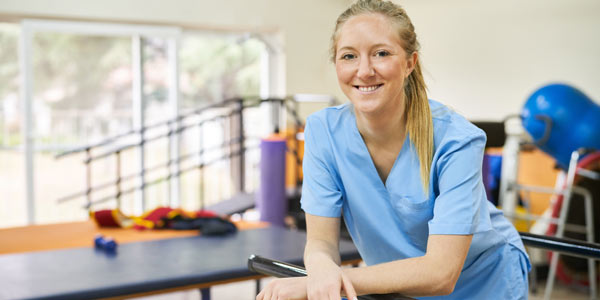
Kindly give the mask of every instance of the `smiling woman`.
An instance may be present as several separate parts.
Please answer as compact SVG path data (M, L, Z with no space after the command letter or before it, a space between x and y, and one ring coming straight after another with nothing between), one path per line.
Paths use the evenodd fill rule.
M405 129L399 131L401 135L408 131L419 155L421 179L424 187L428 186L429 176L429 168L432 154L433 132L430 109L427 100L426 85L422 75L418 53L420 46L411 20L403 9L398 9L389 3L383 2L370 2L364 1L358 2L343 13L337 20L330 49L332 60L335 64L340 86L347 97L352 101L344 82L350 80L375 81L375 85L368 86L350 85L366 93L373 92L384 84L376 81L387 80L387 98L403 102L397 103L397 109L403 110L390 113L387 115L404 117L404 110L408 111ZM362 50L363 60L358 55L358 50ZM365 49L358 49L358 47L368 47ZM373 31L381 34L373 35ZM387 107L380 110L390 109Z
M335 66L340 87L352 103L357 113L357 124L373 158L381 179L385 181L399 151L402 146L406 130L404 115L408 103L414 103L422 99L405 99L404 92L408 78L413 70L418 58L417 52L408 53L402 48L400 39L394 27L390 26L387 17L379 14L363 14L355 17L347 21L339 31L338 38L333 40L336 45L335 56ZM386 143L378 139L386 128L393 129L388 134L394 137L390 147L384 147ZM431 155L426 155L422 165L428 167ZM428 176L424 176L424 188L428 183ZM425 167L424 174L428 174L429 169ZM371 34L378 31L378 35ZM424 151L428 154L432 151Z
M308 277L273 280L256 299L338 299L341 293L353 299L356 295L398 293L410 296L429 296L433 299L527 299L529 260L516 230L486 198L481 173L485 136L483 132L441 103L428 99L419 61L419 46L412 23L404 10L390 1L374 0L358 0L338 18L332 39L332 56L340 87L351 103L317 112L308 118L305 129L304 178L301 203L306 214L307 238L304 259ZM341 215L367 267L341 269L338 246Z

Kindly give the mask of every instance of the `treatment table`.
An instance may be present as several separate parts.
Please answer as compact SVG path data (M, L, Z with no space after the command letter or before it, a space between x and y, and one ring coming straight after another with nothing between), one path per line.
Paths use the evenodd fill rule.
M210 299L209 286L232 282L258 279L265 276L247 270L247 260L250 255L255 254L295 264L302 265L304 244L306 239L305 233L274 226L243 226L236 234L219 237L198 236L197 231L186 231L180 232L153 230L138 232L132 229L97 229L91 221L60 225L34 226L0 230L0 299L68 299L125 298L190 289L201 289L203 300ZM119 244L116 253L112 254L93 248L93 237L98 232L106 234L108 230ZM356 264L361 260L358 252L351 241L340 241L341 260L346 264ZM59 243L54 239L63 239Z

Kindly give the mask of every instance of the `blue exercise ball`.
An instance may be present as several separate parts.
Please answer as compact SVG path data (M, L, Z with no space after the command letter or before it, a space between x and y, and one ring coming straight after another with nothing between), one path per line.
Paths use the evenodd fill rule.
M588 148L600 150L600 106L579 90L566 84L550 84L539 89L530 96L523 107L521 115L523 126L533 139L536 145L555 159L560 167L566 169L569 163L572 152L582 148Z

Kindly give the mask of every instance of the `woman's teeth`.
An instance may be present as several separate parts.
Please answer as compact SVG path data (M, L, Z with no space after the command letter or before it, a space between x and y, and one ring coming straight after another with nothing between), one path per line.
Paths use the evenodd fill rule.
M379 85L376 85L372 86L358 86L358 89L362 92L370 92L375 90L381 86Z

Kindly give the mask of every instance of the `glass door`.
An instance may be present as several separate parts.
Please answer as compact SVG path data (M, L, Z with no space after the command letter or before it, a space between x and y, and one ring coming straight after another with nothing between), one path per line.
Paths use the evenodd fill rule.
M162 113L160 117L166 119L175 117L178 105L177 92L177 72L175 55L167 56L168 52L176 53L179 28L96 23L26 20L22 22L21 49L23 115L25 180L29 223L44 223L87 219L86 197L75 197L57 205L57 200L74 192L85 191L89 184L95 186L116 181L117 174L126 175L139 173L146 160L152 159L153 150L143 145L123 152L118 159L114 156L90 162L89 180L83 162L86 158L85 152L56 159L55 154L74 148L95 143L124 132L137 131L144 125L155 122L155 117L151 112L159 105ZM120 196L121 207L127 214L142 214L146 203L145 193L139 191ZM100 155L110 149L139 141L139 134L133 134L130 138L121 140L107 148L100 148L92 151L91 156ZM126 189L143 185L143 177L135 182L123 182L121 189ZM114 189L108 188L96 194L101 198L116 193ZM115 208L115 203L108 201L93 208ZM154 197L154 201L164 202L167 197Z

